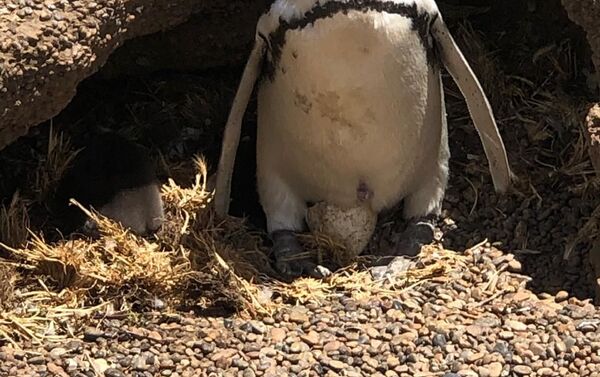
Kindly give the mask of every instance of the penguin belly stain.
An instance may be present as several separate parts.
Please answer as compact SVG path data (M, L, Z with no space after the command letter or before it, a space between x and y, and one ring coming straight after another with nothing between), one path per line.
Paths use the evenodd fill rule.
M299 92L299 91L295 90L294 93L294 104L299 108L306 114L309 114L312 108L312 103L307 96Z

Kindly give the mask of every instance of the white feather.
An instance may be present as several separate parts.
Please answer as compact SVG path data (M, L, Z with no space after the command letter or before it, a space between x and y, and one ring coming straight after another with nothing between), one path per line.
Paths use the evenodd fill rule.
M442 128L439 105L429 97L433 91L439 103L439 75L427 65L426 54L418 35L411 27L412 20L397 14L352 11L345 15L340 13L329 18L317 20L313 25L300 30L288 30L277 74L273 82L266 82L260 87L258 101L258 182L263 203L284 198L289 201L289 195L274 195L273 182L280 178L301 199L307 201L326 201L341 207L355 206L358 183L363 180L373 192L372 208L376 211L393 204L422 184L423 169L433 171L438 161ZM427 118L427 111L432 101L439 115ZM277 203L265 203L268 208L278 208Z

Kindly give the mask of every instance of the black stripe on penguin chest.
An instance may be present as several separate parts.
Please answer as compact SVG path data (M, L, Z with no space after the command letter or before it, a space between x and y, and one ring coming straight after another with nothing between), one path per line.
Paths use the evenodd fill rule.
M301 18L293 19L289 21L280 18L278 27L267 36L261 36L268 41L268 56L265 60L261 74L272 82L279 65L286 40L286 33L290 30L298 30L313 24L316 20L330 18L337 14L341 13L345 15L352 11L368 12L370 11L400 15L410 19L412 23L412 30L417 32L422 45L425 50L428 65L437 69L440 65L436 45L430 33L430 26L438 16L419 9L416 4L400 4L389 1L375 0L352 0L345 2L333 0L323 4L317 4Z

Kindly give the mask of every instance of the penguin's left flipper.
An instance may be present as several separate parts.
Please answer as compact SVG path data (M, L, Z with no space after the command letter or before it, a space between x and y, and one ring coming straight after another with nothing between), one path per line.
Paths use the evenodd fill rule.
M478 132L488 160L490 171L496 191L501 193L506 192L514 178L510 168L504 144L497 127L491 107L479 82L451 35L446 25L439 15L433 20L431 27L432 36L436 43L443 64L458 86L466 101L472 120Z
M217 216L222 217L228 214L231 186L231 182L236 154L240 138L242 121L256 82L260 74L262 63L266 48L266 43L263 38L257 35L253 48L245 68L236 94L231 108L224 132L222 147L216 178L214 206Z

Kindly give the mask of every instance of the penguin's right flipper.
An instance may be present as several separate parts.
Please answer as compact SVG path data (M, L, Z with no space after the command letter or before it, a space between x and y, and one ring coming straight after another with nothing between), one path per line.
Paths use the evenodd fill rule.
M229 207L231 184L235 159L240 137L242 121L256 82L260 74L262 63L266 48L266 43L261 37L257 36L249 58L244 70L240 83L231 108L224 132L221 154L218 167L215 189L215 201L214 203L216 214L221 217L227 214Z

